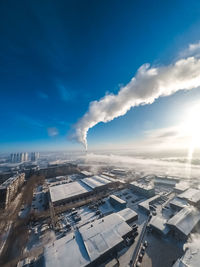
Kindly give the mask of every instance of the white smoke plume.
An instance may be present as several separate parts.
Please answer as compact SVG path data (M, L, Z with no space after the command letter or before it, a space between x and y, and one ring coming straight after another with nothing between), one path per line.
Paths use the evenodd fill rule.
M100 122L108 122L120 116L124 115L133 107L141 105L152 104L157 98L170 95L180 90L189 90L200 86L200 61L198 53L195 56L195 51L199 50L199 43L188 46L188 54L184 51L184 58L176 60L176 62L166 66L156 67L152 67L148 64L141 65L136 74L126 86L122 87L116 95L112 94L108 94L106 95L98 101L90 102L89 109L76 125L75 132L75 139L84 145L85 149L87 149L87 136L88 130Z

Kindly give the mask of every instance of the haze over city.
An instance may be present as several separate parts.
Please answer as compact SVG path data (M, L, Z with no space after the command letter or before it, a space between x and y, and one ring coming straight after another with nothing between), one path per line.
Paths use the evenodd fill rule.
M89 266L124 267L179 267L184 266L199 267L200 257L200 101L200 2L195 0L188 1L132 0L39 1L21 1L7 0L0 3L0 163L0 266L81 267Z

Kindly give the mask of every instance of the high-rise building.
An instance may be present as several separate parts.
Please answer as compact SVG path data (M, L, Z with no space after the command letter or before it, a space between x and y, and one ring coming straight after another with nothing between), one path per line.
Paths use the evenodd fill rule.
M13 163L17 163L24 162L28 161L28 153L26 152L22 152L24 153L12 153L10 156L10 161Z
M31 155L31 161L37 161L39 158L39 152L32 152Z

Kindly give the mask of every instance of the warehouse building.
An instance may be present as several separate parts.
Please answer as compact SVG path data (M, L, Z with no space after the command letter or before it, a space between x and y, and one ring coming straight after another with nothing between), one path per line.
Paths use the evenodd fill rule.
M164 236L166 236L168 233L170 229L169 228L166 224L167 220L161 216L163 215L161 214L158 215L153 217L152 218L149 224L149 225L153 231L154 231Z
M198 208L200 208L200 191L199 189L189 188L189 189L182 193L178 195L179 198L187 200L188 203Z
M106 192L107 189L111 187L115 184L115 181L98 176L93 176L76 181L69 183L57 185L49 187L50 199L54 206L56 206L68 203L75 201L80 201L90 196L95 195L102 192Z
M25 178L25 174L23 173L21 174L16 174L15 176L11 177L4 182L4 183L0 185L0 208L2 209L6 209L17 194L19 191L24 182Z
M195 267L199 266L200 260L200 248L198 243L196 242L200 241L200 240L194 240L187 245L189 245L186 249L184 255L174 263L173 267Z
M138 219L138 214L136 212L129 208L126 208L122 210L116 213L121 216L127 224L130 224Z
M91 224L87 224L81 227L74 233L69 234L62 238L57 240L51 245L46 247L44 253L44 261L46 267L56 267L70 266L77 267L94 266L98 266L105 260L110 257L110 253L117 251L117 249L121 247L124 242L124 239L132 234L133 230L118 213L114 213L103 218L95 221Z
M140 183L133 181L135 182L130 183L130 188L134 191L143 195L147 197L153 197L155 194L155 190L153 186L152 185L148 185Z
M125 201L118 197L114 195L110 195L109 200L112 206L116 207L117 208L122 209L126 208L126 201Z
M176 197L169 202L171 208L175 210L179 211L183 208L190 205L188 203L185 199L178 198L180 197Z
M112 179L107 177L106 179L106 177L95 175L97 176L94 176L82 179L81 182L90 188L92 189L90 190L98 191L102 191L111 186L115 183L115 180Z
M180 179L174 177L164 176L156 176L154 180L154 184L156 185L160 185L170 187L175 187L176 184L180 182L179 181Z
M184 192L188 189L189 189L189 184L185 182L180 182L176 184L174 188L174 191L179 194L183 193Z
M60 205L61 204L65 204L73 201L77 201L87 197L92 193L90 188L84 184L76 181L75 182L64 184L53 186L49 188L50 198L52 203L56 206Z
M138 204L138 207L145 212L145 213L150 214L150 205L154 204L155 202L161 199L161 195L158 194L158 195L152 197Z
M167 224L171 230L173 236L179 240L187 240L188 236L200 221L200 212L194 208L192 207L185 207L170 219L168 220Z

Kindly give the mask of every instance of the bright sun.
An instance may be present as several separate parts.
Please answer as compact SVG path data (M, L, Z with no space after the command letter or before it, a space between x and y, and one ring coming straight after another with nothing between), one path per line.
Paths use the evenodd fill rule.
M181 127L181 130L185 136L187 136L189 140L189 157L192 157L192 154L196 148L200 148L200 103L199 103L190 108L190 109L185 115L184 121Z

